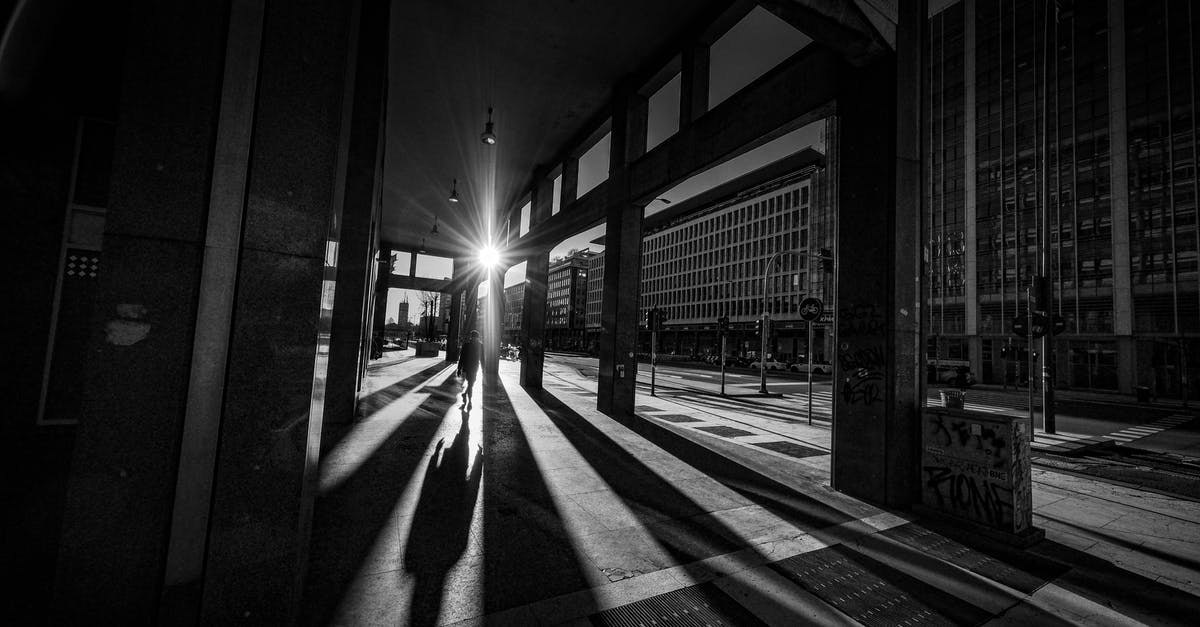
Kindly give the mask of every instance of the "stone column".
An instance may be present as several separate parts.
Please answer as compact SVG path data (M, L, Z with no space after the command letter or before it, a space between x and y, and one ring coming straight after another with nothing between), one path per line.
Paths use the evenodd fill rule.
M1131 270L1129 203L1129 181L1126 70L1126 52L1124 12L1125 3L1118 0L1108 0L1108 57L1110 166L1113 279L1113 331L1118 340L1118 354L1119 384L1121 393L1132 393L1135 379L1127 374L1135 372L1137 356L1133 339L1133 296Z
M329 345L338 280L343 204L358 193L346 174L353 144L374 153L353 140L358 77L383 76L389 4L378 0L299 7L250 1L226 5L154 4L131 19L106 234L106 261L86 377L85 410L72 462L51 622L88 622L190 624L261 622L294 623L304 574L321 430L325 416ZM377 170L367 159L367 178Z
M645 207L634 203L629 191L628 164L646 151L647 100L625 85L618 88L614 101L610 150L610 173L606 183L607 203L605 269L601 324L598 395L598 408L609 415L633 413L637 367L638 320L640 292L642 227Z
M549 259L548 252L539 252L526 257L526 270L520 336L523 358L521 364L521 385L527 389L542 389L545 346L544 342ZM543 176L539 176L532 195L531 223L538 224L550 217L553 201L553 181Z
M679 127L682 128L705 114L708 110L709 79L710 71L710 50L708 45L696 42L685 47L682 54L682 64L680 90L680 104Z
M503 327L504 293L504 278L507 268L502 265L487 269L488 288L486 305L487 305L485 330L481 331L484 349L482 368L484 374L494 376L498 374L499 350L502 341Z
M330 339L329 372L326 387L325 418L329 423L344 423L354 419L361 376L371 354L373 339L363 324L371 301L371 279L378 268L384 286L381 302L376 295L375 320L380 312L386 314L388 272L389 264L376 264L377 229L382 209L378 187L382 184L384 109L386 97L386 66L382 62L359 66L354 77L353 107L350 113L350 132L343 134L341 140L345 145L345 169L338 174L345 179L342 203L343 215L337 249L336 289ZM386 33L360 38L360 54L386 58ZM378 334L384 333L384 325L377 323L373 330ZM390 249L377 253L390 260Z
M385 260L379 263L377 276L374 287L375 291L372 301L372 312L369 338L373 341L376 336L382 334L386 321L388 292L391 269L390 260L392 249L385 247L380 247L378 259Z
M457 361L459 357L464 327L463 322L462 291L454 291L446 296L451 297L450 314L450 325L447 336L446 360L452 362ZM455 258L453 264L453 279L457 281L461 280L468 267L466 259L462 258Z
M578 181L578 159L573 157L565 160L562 165L562 180L560 194L560 208L565 208L577 199Z
M545 346L547 286L549 262L548 251L526 257L526 271L521 330L521 345L523 349L523 359L521 365L521 385L528 389L540 389L542 385Z
M884 57L863 68L845 69L838 96L839 138L836 157L839 171L838 250L844 251L837 275L838 310L837 314L838 370L835 377L832 487L854 496L890 506L904 506L919 499L918 480L920 422L919 405L923 388L921 364L920 228L921 136L920 132L921 34L926 22L925 1L901 4L896 54Z

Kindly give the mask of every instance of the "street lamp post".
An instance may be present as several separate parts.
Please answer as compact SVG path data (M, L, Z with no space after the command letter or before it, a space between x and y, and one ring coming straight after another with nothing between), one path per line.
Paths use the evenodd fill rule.
M760 386L759 393L768 394L766 382L766 361L767 338L769 334L768 283L772 267L776 260L782 255L796 255L802 257L806 256L807 252L798 250L775 252L769 259L764 269L762 280L763 291L762 312L761 352L759 357L760 371Z

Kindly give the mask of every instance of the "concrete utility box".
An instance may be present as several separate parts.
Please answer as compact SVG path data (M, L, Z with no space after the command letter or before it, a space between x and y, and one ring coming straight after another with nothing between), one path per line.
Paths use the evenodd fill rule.
M440 345L435 342L418 342L416 345L416 357L437 357L440 350Z
M922 512L963 522L982 533L1010 543L1027 545L1043 539L1044 531L1032 527L1032 492L1027 421L1020 417L995 415L956 409L928 407L923 410L922 454L921 458Z

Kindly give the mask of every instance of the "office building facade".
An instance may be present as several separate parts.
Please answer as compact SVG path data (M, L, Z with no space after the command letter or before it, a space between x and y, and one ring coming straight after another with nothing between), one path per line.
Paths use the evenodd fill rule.
M1036 275L1049 276L1054 297L1048 309L1063 320L1066 329L1054 339L1055 383L1059 387L1127 392L1142 384L1163 396L1181 396L1200 362L1200 276L1197 271L1198 232L1196 214L1196 40L1200 18L1188 3L1107 2L957 2L930 17L925 115L927 138L925 216L931 260L927 351L930 359L968 362L984 382L1022 381L1031 366L1024 339L1014 336L1012 322L1032 308L1027 291ZM1042 247L1048 247L1049 268L1042 268Z
M580 251L573 250L563 258L552 261L548 272L546 323L546 345L551 348L577 351L586 349L585 330L585 316L587 309L589 260L597 254L585 249Z
M525 283L521 282L505 288L504 293L505 304L502 321L503 335L503 343L517 345L520 341L521 326L522 320L525 289Z
M771 320L767 351L771 357L786 362L807 356L807 327L798 314L800 301L809 296L820 298L828 311L823 321L814 326L813 356L818 360L831 359L832 276L817 258L822 250L834 255L834 215L822 184L823 167L810 166L800 171L743 190L736 195L666 223L651 226L643 241L641 310L644 317L655 306L668 313L668 319L659 339L659 352L666 355L702 356L720 353L721 344L716 319L727 315L730 323L726 354L753 357L761 352L761 337L756 330L756 321L766 311ZM644 337L645 350L649 350L649 337Z

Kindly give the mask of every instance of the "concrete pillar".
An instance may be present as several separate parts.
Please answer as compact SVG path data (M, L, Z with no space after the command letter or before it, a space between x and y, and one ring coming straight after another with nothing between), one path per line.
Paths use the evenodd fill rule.
M837 315L838 371L835 380L835 409L833 429L833 487L854 496L890 506L904 506L919 499L918 478L920 430L919 406L923 387L921 363L921 210L921 34L926 25L925 1L901 4L895 56L888 55L863 68L846 69L838 98L839 138L836 149L839 173L838 250L844 251L837 274L838 311Z
M521 330L521 344L523 351L523 359L521 365L521 385L527 389L541 389L543 376L545 346L546 308L549 256L546 251L526 257L526 271Z
M459 357L463 335L463 320L462 291L457 291L447 295L451 298L450 311L450 325L447 336L446 360L452 362L457 361ZM466 259L462 258L455 258L453 264L453 277L456 281L461 279L468 267Z
M482 369L486 375L494 376L498 374L499 350L502 341L503 329L504 289L504 278L507 268L499 265L487 270L488 289L486 302L487 308L485 316L485 329L481 332L484 349Z
M578 158L571 157L565 160L562 165L562 180L560 194L560 208L566 207L577 199L579 168Z
M478 293L480 284L480 280L476 277L469 281L464 301L463 321L462 330L464 339L473 330L477 330L478 322Z
M634 204L629 191L628 164L646 151L647 100L625 85L619 87L614 98L610 152L610 170L606 188L608 194L607 203L605 269L602 309L598 385L598 409L610 415L632 413L634 408L637 365L636 359L640 292L642 228L644 206Z
M526 257L526 270L520 334L523 357L521 364L521 385L527 389L536 390L542 387L545 347L544 343L548 271L549 265L548 252L542 251ZM553 200L553 181L544 177L538 177L532 196L531 223L540 223L550 217Z
M376 335L382 334L386 322L388 290L391 269L390 260L392 249L385 247L381 247L378 254L380 259L385 260L379 264L375 285L375 291L372 303L372 312L369 338L373 340Z
M1113 331L1118 340L1118 366L1120 391L1132 394L1133 374L1136 370L1136 344L1133 340L1133 307L1130 256L1129 184L1126 85L1126 51L1124 17L1124 2L1120 0L1108 0L1108 62L1109 106L1108 129L1110 141L1110 180L1112 221L1113 297Z
M976 43L975 2L963 2L964 18L964 110L964 150L963 154L964 226L965 245L964 260L965 333L971 343L970 356L974 373L981 373L980 365L978 329L977 227L976 148Z
M356 76L383 75L388 2L366 1L305 7L257 2L150 6L130 21L105 244L105 261L87 371L85 406L71 467L51 622L88 622L190 624L261 622L295 623L306 560L316 462L326 403L324 386L340 258L326 253L340 243L343 203L355 194L348 179Z
M708 110L709 81L710 71L710 47L706 44L697 42L684 48L682 55L682 64L680 90L680 104L679 127L683 127L705 114Z
M377 235L382 210L379 187L382 183L384 111L386 96L386 63L373 63L357 68L354 78L353 106L350 112L350 132L341 134L345 149L345 184L342 202L342 219L338 236L335 297L331 327L328 376L326 383L325 420L329 423L344 423L354 419L361 379L372 350L372 338L364 324L371 298L372 279L378 270L386 287L389 265L376 263ZM378 58L386 58L386 32L359 38L360 54ZM381 300L376 296L375 308L377 312L387 309L387 290L385 286ZM374 333L384 333L383 323L374 327ZM389 259L390 251L381 251L384 259Z

